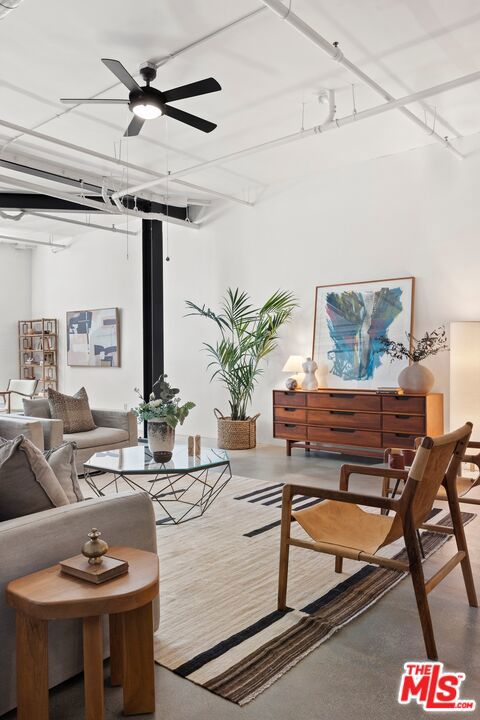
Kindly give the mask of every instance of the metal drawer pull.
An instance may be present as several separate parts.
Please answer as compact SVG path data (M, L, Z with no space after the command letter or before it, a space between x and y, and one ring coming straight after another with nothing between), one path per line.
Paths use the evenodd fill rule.
M286 407L282 409L286 412L295 412L296 410L296 408Z
M330 431L333 432L353 433L357 432L353 429L341 428L330 428Z
M395 415L395 418L398 419L409 419L412 417L409 415Z
M349 398L353 398L356 396L354 394L338 393L329 393L329 397L336 398L346 398L351 399Z
M294 424L290 424L286 423L285 422L284 427L289 428L293 428L298 427Z
M406 433L395 433L395 436L398 437L406 437L410 438L411 437L415 437L411 435Z
M346 415L350 416L355 415L355 413L350 411L344 411L332 410L331 409L330 414L337 415Z

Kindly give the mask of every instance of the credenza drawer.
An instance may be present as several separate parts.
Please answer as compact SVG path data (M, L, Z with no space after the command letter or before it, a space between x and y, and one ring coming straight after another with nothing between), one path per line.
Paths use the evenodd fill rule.
M313 408L323 408L353 410L376 411L381 411L381 397L374 395L366 395L354 393L336 392L313 392L307 394L307 406Z
M328 443L343 445L358 445L368 447L382 447L382 437L380 432L350 429L334 427L314 427L312 426L307 428L307 440Z
M383 396L383 404L382 408L384 412L400 413L425 414L425 398L422 396L416 396L398 395L396 396Z
M334 427L359 428L381 430L381 414L339 410L316 410L308 409L307 414L307 421L309 425L318 425Z
M305 408L292 407L285 407L275 406L274 411L274 419L277 421L286 421L287 423L296 422L301 423L305 423L307 416L307 412Z
M388 431L408 433L414 433L421 434L425 432L425 418L419 415L383 414L383 430Z
M295 406L306 406L306 394L293 391L274 391L274 405Z
M274 431L275 437L279 438L295 440L306 440L306 426L302 425L297 425L294 423L283 423L275 422L274 427Z
M406 448L415 449L415 439L419 436L415 434L397 433L383 433L383 448Z

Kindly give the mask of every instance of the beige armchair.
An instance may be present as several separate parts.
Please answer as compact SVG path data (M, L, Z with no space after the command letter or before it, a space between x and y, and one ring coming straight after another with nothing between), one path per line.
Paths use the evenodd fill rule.
M348 465L342 467L339 491L302 484L286 484L283 490L278 598L278 609L286 609L288 566L290 545L335 556L335 571L341 572L344 557L410 573L428 657L433 660L438 658L428 600L428 595L457 564L461 565L470 607L478 607L471 566L458 502L456 476L472 431L471 422L454 432L437 438L424 437L410 469L402 495L396 500L379 495L352 493L348 488L351 474L371 475L381 478L385 475L397 479L401 476L399 471ZM417 533L420 528L435 532L454 534L458 550L450 560L425 582ZM446 491L452 523L452 527L427 524L427 520L441 484ZM409 562L376 554L383 548L403 537ZM324 499L322 503L296 511L291 510L293 495ZM301 539L291 536L291 521L297 521L311 539ZM394 515L390 516L364 511L361 506L392 510Z

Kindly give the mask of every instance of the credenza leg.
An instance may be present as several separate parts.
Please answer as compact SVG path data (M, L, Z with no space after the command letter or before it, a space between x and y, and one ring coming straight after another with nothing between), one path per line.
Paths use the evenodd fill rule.
M305 447L306 452L310 452L310 442L306 441L305 446L306 444L306 449Z
M287 440L286 441L286 454L287 456L291 456L291 445L292 445L291 441Z

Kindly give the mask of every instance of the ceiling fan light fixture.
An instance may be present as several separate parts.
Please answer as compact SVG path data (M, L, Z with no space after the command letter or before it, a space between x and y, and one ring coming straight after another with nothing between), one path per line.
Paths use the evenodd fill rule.
M162 108L157 105L150 102L142 101L137 101L136 103L132 103L130 107L133 113L139 117L145 120L154 119L164 114Z

